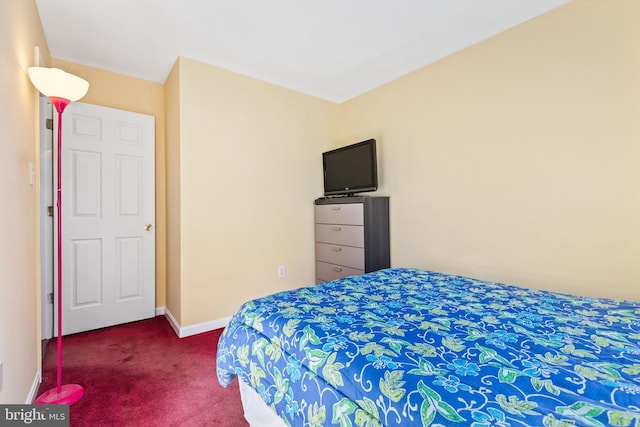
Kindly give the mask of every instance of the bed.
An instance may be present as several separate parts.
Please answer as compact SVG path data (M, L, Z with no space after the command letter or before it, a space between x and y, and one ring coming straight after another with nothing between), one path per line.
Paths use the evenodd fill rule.
M523 426L640 426L640 303L573 296L415 269L387 269L281 293L247 302L238 309L220 338L216 362L218 381L225 387L237 376L245 390L265 403L286 426L416 426L420 425Z

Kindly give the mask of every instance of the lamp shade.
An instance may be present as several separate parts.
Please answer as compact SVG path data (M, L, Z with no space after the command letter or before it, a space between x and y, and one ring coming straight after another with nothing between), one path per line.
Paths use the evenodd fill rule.
M62 98L67 100L73 102L83 97L88 92L89 83L85 80L79 77L56 68L34 67L29 67L28 72L29 76L34 86L43 94L48 97Z

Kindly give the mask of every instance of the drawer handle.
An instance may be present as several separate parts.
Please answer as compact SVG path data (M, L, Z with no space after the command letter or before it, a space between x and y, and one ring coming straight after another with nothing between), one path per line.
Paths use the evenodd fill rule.
M331 208L332 210L336 211L341 210L341 207L339 206L335 206Z
M332 230L335 231L341 231L341 227L332 227Z
M332 247L333 251L337 252L341 252L342 248L338 247Z
M342 268L337 267L333 267L333 271L338 272L342 272Z

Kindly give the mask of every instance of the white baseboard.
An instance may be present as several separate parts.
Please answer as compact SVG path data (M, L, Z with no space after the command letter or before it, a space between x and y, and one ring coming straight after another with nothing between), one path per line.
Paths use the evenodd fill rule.
M164 315L166 311L166 307L156 307L155 312L156 316L163 315Z
M179 338L181 338L180 333L180 325L172 314L168 309L165 309L165 313L164 314L176 334Z
M180 338L197 334L210 331L217 329L226 327L232 317L226 317L226 318L214 320L184 327L181 327L179 336Z
M35 375L29 394L25 403L26 404L32 404L35 399L36 399L38 390L41 382L41 372L37 371Z
M220 319L205 322L193 325L182 327L168 309L162 308L165 316L174 330L174 331L179 338L183 338L189 336L211 331L217 329L226 327L232 317L227 317ZM158 307L155 312L158 312Z

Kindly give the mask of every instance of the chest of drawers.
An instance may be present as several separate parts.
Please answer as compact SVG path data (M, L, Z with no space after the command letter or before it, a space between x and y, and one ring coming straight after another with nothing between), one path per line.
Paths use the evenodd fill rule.
M316 264L316 281L319 283L353 275L357 275L390 267L389 230L389 197L373 197L353 196L355 197L325 198L315 200L315 242Z

